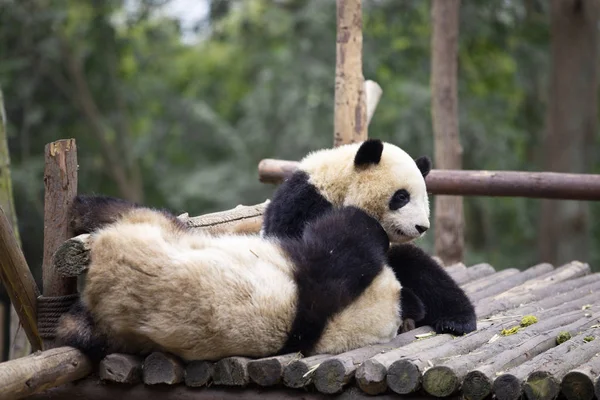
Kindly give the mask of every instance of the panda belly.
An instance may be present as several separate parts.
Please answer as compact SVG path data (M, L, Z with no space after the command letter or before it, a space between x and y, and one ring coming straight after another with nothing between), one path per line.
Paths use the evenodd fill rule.
M323 353L336 354L368 345L388 342L396 336L401 323L400 295L401 291L401 286L390 267L385 266L381 272L358 298L354 302L330 319L320 339L315 346L314 353Z
M285 342L295 314L297 297L293 274L293 267L276 244L257 237L233 236L213 237L202 234L180 233L178 237L171 237L170 232L153 225L118 223L95 234L91 247L91 262L82 299L95 318L98 329L110 337L127 341L125 348L135 348L136 343L151 343L154 348L170 352L188 360L195 359L214 360L233 355L259 357L276 353Z

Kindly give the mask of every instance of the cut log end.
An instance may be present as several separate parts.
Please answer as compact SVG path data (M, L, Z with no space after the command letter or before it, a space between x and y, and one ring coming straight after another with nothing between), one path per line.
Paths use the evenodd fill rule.
M498 400L518 400L521 396L521 383L517 377L511 374L504 374L495 379L493 385L493 389L495 396Z
M523 386L523 390L528 399L533 400L552 400L556 398L560 392L560 383L550 374L544 371L536 371L529 375Z
M353 375L354 367L350 361L341 360L334 358L324 362L316 369L313 381L314 385L319 392L327 394L332 394L341 392L346 384L349 382Z
M218 361L213 366L213 380L215 384L229 386L244 386L248 384L250 379L248 374L247 365L250 360L243 357L230 357Z
M460 383L458 377L452 369L444 366L437 366L428 370L423 377L423 387L427 393L437 397L445 397L451 395L457 391Z
M143 365L143 382L148 385L161 384L167 384L171 385L183 382L184 372L183 366L177 358L171 355L159 352L154 352L145 359Z
M303 360L296 360L298 361L293 361L285 367L283 374L283 381L285 385L290 388L301 388L311 383L314 372L310 370L312 367Z
M594 397L594 383L588 374L583 373L579 371L571 371L565 375L561 383L561 391L568 400L592 400Z
M357 370L355 376L356 381L360 389L364 392L370 395L377 395L385 392L387 388L386 376L387 372L385 366L374 360L366 360Z
M288 365L291 361L296 360L303 356L299 353L285 355L250 361L248 364L248 374L251 380L261 386L272 386L280 383L286 365Z
M466 400L482 400L488 397L492 392L492 382L484 373L475 370L468 373L465 378L462 384L462 388L463 396Z
M119 383L124 383L135 384L141 382L142 359L136 356L127 354L110 354L102 360L99 366L99 376L101 380Z
M212 363L205 361L191 361L186 367L184 375L185 384L190 387L201 387L207 385L211 378Z
M421 373L416 365L408 360L402 359L392 363L388 369L387 376L387 385L395 392L399 394L407 394L415 392L420 388L421 382Z
M66 241L58 248L53 257L53 262L54 266L60 275L64 277L75 277L80 275L87 271L90 260L90 248L89 244L90 236L89 234L83 234Z

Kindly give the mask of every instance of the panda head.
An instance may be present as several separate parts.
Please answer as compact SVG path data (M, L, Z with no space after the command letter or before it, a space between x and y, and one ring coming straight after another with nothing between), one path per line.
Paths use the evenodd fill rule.
M380 222L392 242L405 243L421 237L430 226L430 213L428 196L424 179L431 170L431 161L427 156L414 159L397 146L373 139L361 143L347 145L314 153L303 161L303 168L309 175L311 181L325 198L336 206L355 206L364 210Z

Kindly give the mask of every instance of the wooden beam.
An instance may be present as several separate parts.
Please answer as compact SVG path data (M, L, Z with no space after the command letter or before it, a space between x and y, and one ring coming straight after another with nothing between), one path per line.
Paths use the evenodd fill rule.
M363 141L367 139L367 121L364 79L362 69L362 0L337 0L337 29L336 52L335 90L334 142L334 146Z
M64 277L56 272L52 260L53 255L60 245L72 236L69 226L69 217L68 212L77 193L77 154L76 143L74 139L67 139L53 142L45 145L45 160L44 183L45 188L44 223L44 245L42 269L43 273L43 296L48 297L61 296L76 293L77 287L77 279ZM53 347L51 341L45 341L46 348Z
M16 310L24 330L32 346L33 351L42 349L42 342L37 329L36 299L39 295L39 290L24 257L12 230L10 222L0 206L0 277Z
M27 356L19 359L8 361L0 364L0 400L15 400L85 377L92 371L92 364L80 351L70 347L60 347Z
M432 170L426 179L427 189L431 194L440 195L515 197L584 200L600 200L600 174L578 174L543 172L464 170ZM290 176L298 168L299 162L273 159L262 159L259 164L259 180L264 183L278 184Z

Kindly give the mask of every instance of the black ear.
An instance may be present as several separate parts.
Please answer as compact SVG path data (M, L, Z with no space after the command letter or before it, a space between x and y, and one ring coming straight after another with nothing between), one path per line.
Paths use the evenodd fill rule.
M425 156L421 156L414 161L421 172L423 177L425 178L429 173L431 171L432 163L429 157Z
M383 149L383 143L378 139L368 139L360 146L356 154L354 161L355 166L364 166L370 164L377 164L380 162L381 156Z

